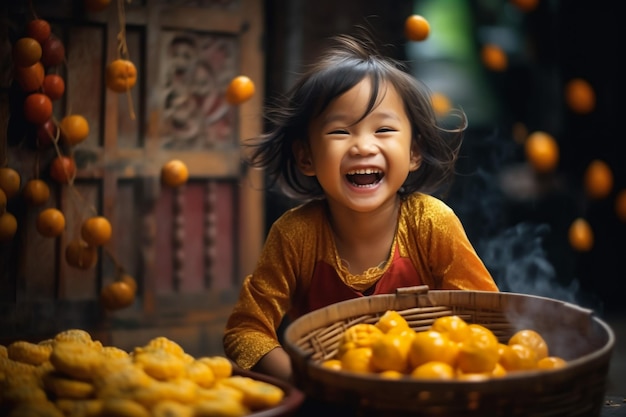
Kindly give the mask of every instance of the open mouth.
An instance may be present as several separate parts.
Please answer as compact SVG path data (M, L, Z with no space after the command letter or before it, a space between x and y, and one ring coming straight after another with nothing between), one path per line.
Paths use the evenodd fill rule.
M373 186L377 184L381 181L385 174L381 171L376 169L361 169L359 170L353 170L347 173L346 177L349 182L355 186L360 187L369 187Z

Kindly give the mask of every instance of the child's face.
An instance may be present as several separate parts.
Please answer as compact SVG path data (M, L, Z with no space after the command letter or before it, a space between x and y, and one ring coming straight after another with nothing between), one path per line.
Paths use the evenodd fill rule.
M364 212L373 210L394 198L410 172L418 168L420 157L412 152L412 138L411 125L406 114L402 98L390 83L381 84L377 106L362 120L355 124L365 112L370 97L371 83L367 77L354 87L331 102L322 114L311 122L308 141L309 149L300 148L296 150L302 172L307 175L316 176L328 199L355 211Z

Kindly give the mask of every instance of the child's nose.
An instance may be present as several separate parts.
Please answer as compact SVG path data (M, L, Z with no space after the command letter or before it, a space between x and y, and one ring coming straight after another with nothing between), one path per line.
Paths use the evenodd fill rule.
M373 154L377 152L376 139L371 135L357 135L354 139L353 145L351 148L352 154L357 155L364 156Z

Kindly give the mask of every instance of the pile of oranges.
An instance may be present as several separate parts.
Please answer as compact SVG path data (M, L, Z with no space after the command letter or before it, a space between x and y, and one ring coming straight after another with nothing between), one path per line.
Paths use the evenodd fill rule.
M385 378L398 378L407 377L446 380L483 380L491 378L503 377L510 373L532 370L554 369L566 366L567 362L563 358L550 355L548 345L539 332L531 329L522 329L513 334L506 343L500 342L491 330L479 324L469 323L459 316L450 315L437 318L428 329L420 331L412 329L404 317L396 311L388 310L374 324L362 323L352 325L344 331L335 357L322 362L322 366L330 369L361 373L377 374Z

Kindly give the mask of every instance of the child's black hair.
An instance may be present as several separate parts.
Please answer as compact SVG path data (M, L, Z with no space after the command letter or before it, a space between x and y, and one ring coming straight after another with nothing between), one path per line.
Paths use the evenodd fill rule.
M290 198L301 200L322 198L324 193L316 178L303 175L299 170L293 150L294 141L308 141L308 130L311 120L322 113L332 101L356 85L368 76L372 83L372 92L367 109L362 118L374 109L383 92L381 88L383 83L390 83L402 98L412 130L412 148L422 156L421 164L416 171L410 172L399 193L402 197L415 192L432 193L453 178L463 133L467 126L466 116L461 110L451 113L459 117L460 125L454 129L444 129L439 123L433 108L429 90L411 74L403 63L380 54L372 38L364 31L359 36L341 35L332 38L332 45L321 56L299 79L286 95L283 102L269 108L265 116L271 127L269 131L258 138L247 143L252 149L248 159L251 166L266 169L269 188L277 185Z

